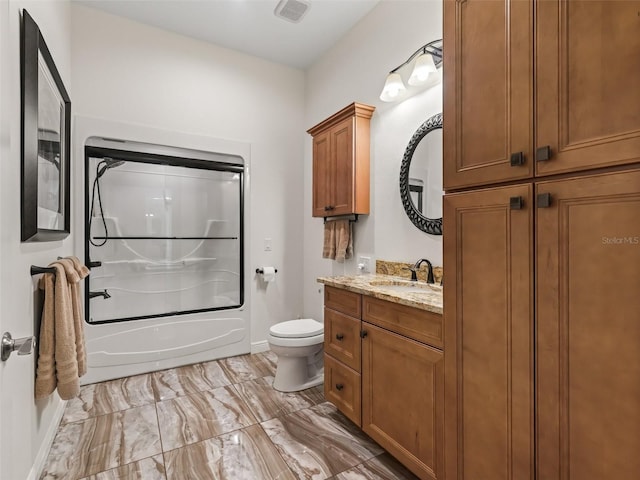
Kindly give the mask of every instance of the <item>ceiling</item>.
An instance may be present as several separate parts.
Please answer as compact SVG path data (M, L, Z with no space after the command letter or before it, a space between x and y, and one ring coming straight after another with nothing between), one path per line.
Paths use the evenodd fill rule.
M274 16L274 10L279 0L76 0L74 2L181 34L293 67L304 69L312 65L381 0L310 0L311 6L298 24Z

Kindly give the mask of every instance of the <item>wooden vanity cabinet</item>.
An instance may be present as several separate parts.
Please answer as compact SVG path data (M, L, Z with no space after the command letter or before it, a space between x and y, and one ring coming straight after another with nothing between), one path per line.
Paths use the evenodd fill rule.
M317 217L324 217L351 214L368 214L370 210L370 119L376 107L357 103L353 103L307 131L313 138L313 185L312 216Z
M435 480L443 478L444 466L443 444L444 422L444 380L442 342L443 336L442 315L328 286L325 287L325 397L384 448L421 479Z
M390 302L363 296L362 355L362 427L364 431L420 478L434 480L444 478L444 366L442 349L422 342L442 334L442 316L437 314ZM427 327L427 335L422 334L420 324ZM403 319L411 322L409 327L405 328ZM420 342L410 333L415 332Z
M640 36L638 32L638 14L640 1L613 2L604 0L507 0L490 2L478 0L444 0L444 61L447 66L444 82L444 188L448 190L637 162L640 162L640 89L636 86L640 73Z

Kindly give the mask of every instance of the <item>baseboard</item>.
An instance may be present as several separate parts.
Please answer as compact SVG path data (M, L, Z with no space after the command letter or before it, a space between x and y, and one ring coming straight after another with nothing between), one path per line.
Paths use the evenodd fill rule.
M251 344L251 353L253 354L263 352L270 350L269 346L268 341L261 341L259 342L255 342Z
M51 447L63 416L65 408L67 402L60 399L58 405L51 422L39 449L28 476L26 480L38 480L42 473Z

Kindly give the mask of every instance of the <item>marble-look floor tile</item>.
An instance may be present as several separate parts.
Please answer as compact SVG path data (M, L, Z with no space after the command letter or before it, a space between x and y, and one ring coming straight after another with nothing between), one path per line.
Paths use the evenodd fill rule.
M293 474L259 425L255 425L208 440L165 453L165 462L168 480L202 479L213 480L295 480L297 476Z
M151 384L151 375L145 374L88 385L81 387L79 396L68 401L63 415L62 424L68 423L149 404L153 404L155 400L154 394Z
M166 480L163 455L157 455L142 460L86 477L81 480Z
M389 454L385 453L353 468L339 474L328 480L418 480L420 479L402 465Z
M277 355L268 349L267 351L251 355L251 359L258 367L261 371L264 370L269 371L271 376L275 376L277 365Z
M230 380L222 369L218 361L212 361L203 363L185 366L153 373L153 386L156 397L156 401L160 401L180 396L225 386L231 384Z
M269 363L263 359L254 359L255 355L243 355L241 356L231 357L219 360L220 365L233 384L240 383L257 378L273 375L272 368Z
M163 451L168 451L257 423L248 407L232 386L228 386L212 390L193 394L158 403L157 407Z
M317 387L299 392L284 393L274 390L272 386L273 382L273 377L269 376L256 379L234 385L260 423L261 422L306 408L313 406L324 401L324 395Z
M262 423L263 428L290 467L300 479L315 480L323 480L357 465L384 452L380 447L362 433L358 427L351 423L328 404L325 403Z
M161 446L155 405L147 405L67 424L60 427L50 450L41 479L70 479L74 480L101 472L161 453Z

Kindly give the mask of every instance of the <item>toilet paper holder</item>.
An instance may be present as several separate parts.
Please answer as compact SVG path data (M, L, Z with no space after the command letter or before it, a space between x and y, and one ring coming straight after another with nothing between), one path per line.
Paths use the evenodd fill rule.
M256 274L264 274L264 270L261 268L256 268ZM276 269L274 269L274 272L276 273L279 271Z

